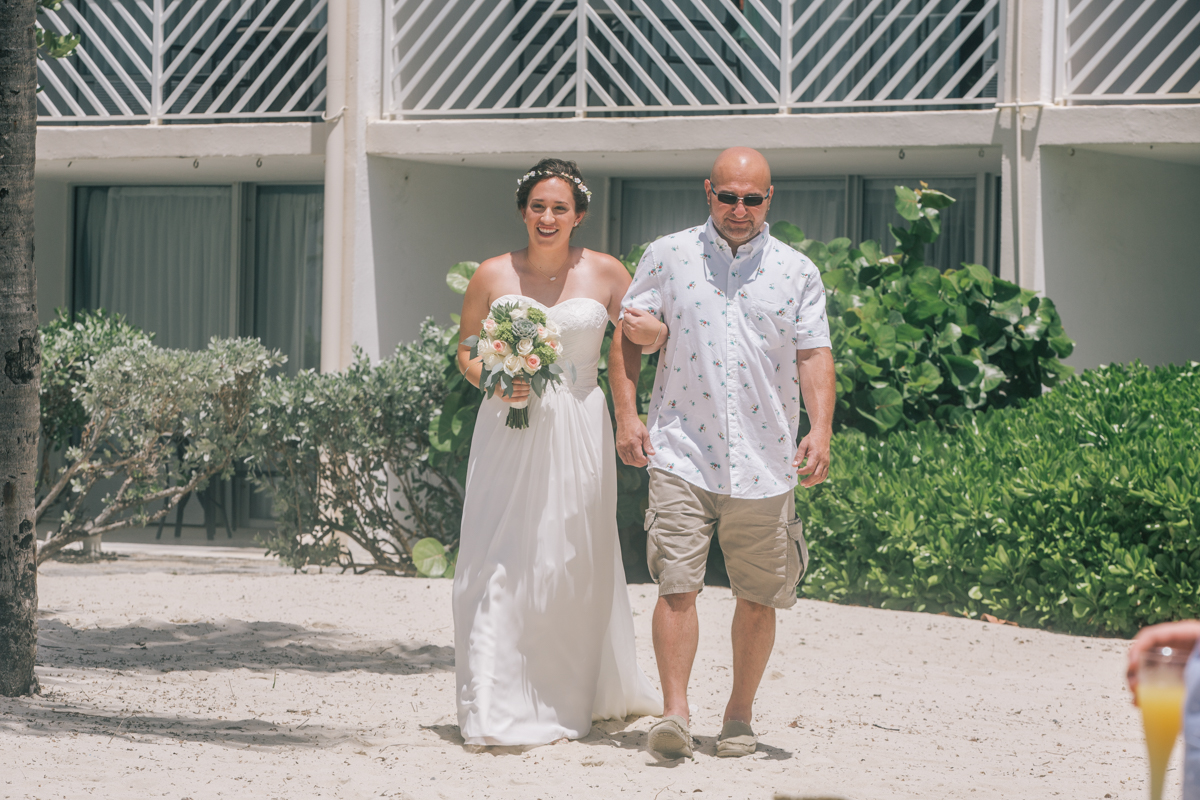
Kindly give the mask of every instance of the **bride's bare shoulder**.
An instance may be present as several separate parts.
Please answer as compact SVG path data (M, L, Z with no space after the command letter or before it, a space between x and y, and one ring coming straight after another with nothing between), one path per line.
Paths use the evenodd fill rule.
M508 275L514 273L515 253L509 252L488 258L480 264L476 271L475 276L487 280Z
M486 259L478 266L470 281L470 287L477 291L482 291L490 295L499 296L507 292L518 279L514 264L515 253L506 253Z
M628 281L629 275L623 263L614 257L608 254L584 248L582 260L589 265L590 270L594 276L603 280L623 280Z

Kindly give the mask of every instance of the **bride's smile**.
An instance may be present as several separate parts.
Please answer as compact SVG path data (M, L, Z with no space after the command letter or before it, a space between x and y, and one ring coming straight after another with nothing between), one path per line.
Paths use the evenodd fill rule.
M562 178L551 178L539 182L529 197L523 216L533 245L544 245L554 248L569 246L570 234L582 219L585 213L576 211L572 187Z

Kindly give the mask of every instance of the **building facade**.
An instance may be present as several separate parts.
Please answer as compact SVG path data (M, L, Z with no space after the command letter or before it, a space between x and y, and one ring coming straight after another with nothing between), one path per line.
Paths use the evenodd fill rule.
M521 246L525 237L512 199L517 177L544 155L575 159L596 195L578 242L611 253L704 220L702 182L716 153L733 144L760 148L772 162L777 190L770 219L786 219L817 238L887 239L894 184L924 181L957 197L931 260L946 269L968 260L1054 298L1078 350L1069 361L1082 367L1137 358L1152 363L1200 360L1200 328L1190 304L1200 291L1200 0L196 0L65 0L45 24L83 36L76 57L40 63L36 225L39 304L44 320L58 307L120 310L168 346L200 347L213 335L256 335L287 353L292 367L341 368L356 344L378 358L415 334L426 315L445 322L461 301L443 282L448 266Z

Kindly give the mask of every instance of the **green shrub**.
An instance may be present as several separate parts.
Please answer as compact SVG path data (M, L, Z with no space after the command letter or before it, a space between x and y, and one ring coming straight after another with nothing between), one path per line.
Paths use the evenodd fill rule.
M898 250L886 256L878 243L868 240L854 249L845 237L826 244L808 239L793 224L777 223L771 233L809 256L820 269L827 291L827 308L837 375L836 427L855 427L871 433L882 433L931 419L960 424L972 410L1003 407L1038 394L1073 372L1057 360L1071 354L1074 343L1066 337L1053 302L994 276L983 266L970 264L942 273L923 262L925 250L940 234L940 210L956 201L939 191L896 186L896 210L910 224L906 229L890 225Z
M65 505L54 530L38 550L39 563L74 541L126 527L144 526L168 513L188 493L202 489L213 476L230 476L235 461L241 458L251 431L251 416L263 388L266 373L284 359L268 351L256 339L213 340L205 351L168 350L152 346L145 337L134 337L133 343L114 347L83 368L82 380L74 386L72 396L80 402L85 421L78 445L66 448L64 466L53 475L46 495L40 499L36 512L38 520L59 500ZM96 502L93 492L99 482L115 480L114 488ZM54 385L61 385L62 376L53 376Z
M81 398L86 372L97 359L117 347L149 343L152 337L126 322L123 316L101 310L79 312L72 321L65 309L57 309L55 318L39 329L42 348L42 375L39 394L41 431L42 463L39 472L39 484L43 492L50 475L50 454L55 451L62 451L90 420Z
M338 564L359 571L377 569L404 575L418 574L413 551L420 541L432 538L448 551L457 547L462 497L444 462L430 459L429 422L447 397L444 380L446 339L450 335L426 320L420 341L401 345L391 357L374 366L360 349L346 372L319 374L308 369L291 378L278 377L269 385L257 417L253 446L257 483L273 493L278 526L263 543L291 567ZM370 563L356 562L345 540L352 541L368 553ZM425 543L417 552L419 562L437 569ZM440 565L444 574L451 562Z
M818 599L975 617L985 612L1026 625L1077 633L1131 635L1144 625L1200 613L1200 363L1184 367L1111 366L1088 372L1022 407L983 412L952 432L927 422L876 441L853 429L834 436L831 478L819 488L797 491L797 509L805 523L813 560L804 594Z

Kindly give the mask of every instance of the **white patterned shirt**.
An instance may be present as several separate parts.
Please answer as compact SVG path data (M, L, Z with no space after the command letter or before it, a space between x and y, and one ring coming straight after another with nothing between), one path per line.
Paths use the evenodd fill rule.
M796 351L830 346L824 289L818 268L805 256L770 236L768 226L734 255L709 218L708 223L655 240L645 251L622 305L647 311L669 324L670 335L660 355L648 417L649 436L656 453L649 458L650 466L670 472L703 489L737 498L767 498L792 491L798 481L793 464L801 403Z

